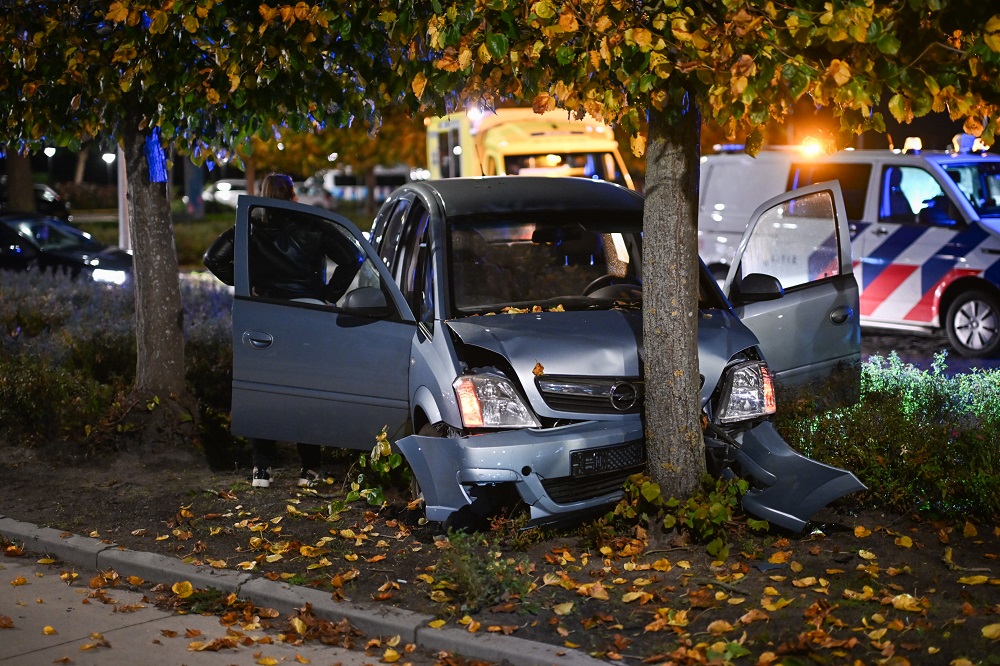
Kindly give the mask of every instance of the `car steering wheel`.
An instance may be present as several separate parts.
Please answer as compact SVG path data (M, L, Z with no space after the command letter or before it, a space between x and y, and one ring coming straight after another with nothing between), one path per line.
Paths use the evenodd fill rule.
M638 285L627 278L606 274L590 282L583 290L583 296L589 296L599 290L609 287L628 288L642 288Z

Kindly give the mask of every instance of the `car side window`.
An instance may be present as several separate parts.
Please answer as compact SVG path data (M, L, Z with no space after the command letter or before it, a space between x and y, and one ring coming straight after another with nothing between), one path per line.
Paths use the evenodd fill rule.
M883 168L880 193L879 222L941 226L955 226L958 215L954 205L932 174L922 168L891 165Z
M374 240L383 261L388 267L393 268L396 255L400 249L400 238L406 213L410 205L410 201L402 198L396 204L390 214L382 235Z
M769 275L777 278L785 290L840 274L840 259L837 232L837 220L833 197L831 191L822 191L787 201L768 210L761 216L743 254L740 273L743 277L755 273Z
M401 254L396 278L404 297L419 321L425 324L433 330L434 310L433 269L430 244L429 214L422 206L414 205L411 209L406 229L403 235Z

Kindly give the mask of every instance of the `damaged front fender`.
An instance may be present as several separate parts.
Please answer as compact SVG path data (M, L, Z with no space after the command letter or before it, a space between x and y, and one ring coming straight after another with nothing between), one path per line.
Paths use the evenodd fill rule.
M734 453L743 477L751 482L751 488L741 501L746 511L775 525L793 531L802 531L813 515L833 501L848 494L867 489L853 473L815 461L794 451L778 433L771 422L764 422L743 434L741 443Z

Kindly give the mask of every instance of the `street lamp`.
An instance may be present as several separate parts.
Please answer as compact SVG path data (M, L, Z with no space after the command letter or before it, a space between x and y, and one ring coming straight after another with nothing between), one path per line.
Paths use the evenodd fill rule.
M112 178L111 166L116 158L116 154L113 152L105 152L102 156L103 161L106 163L107 167L108 178L109 184L113 184L114 182Z
M54 181L52 169L52 158L56 152L56 147L49 146L45 147L43 151L47 158L47 174L49 185L54 185Z

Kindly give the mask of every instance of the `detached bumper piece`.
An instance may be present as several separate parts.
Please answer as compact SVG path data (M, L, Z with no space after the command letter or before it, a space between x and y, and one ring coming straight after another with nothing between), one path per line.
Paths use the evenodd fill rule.
M853 473L815 461L796 452L781 437L770 422L766 422L743 434L741 447L734 454L745 477L752 482L751 489L741 500L746 511L775 525L796 532L803 530L812 516L830 503L848 494L867 489Z

